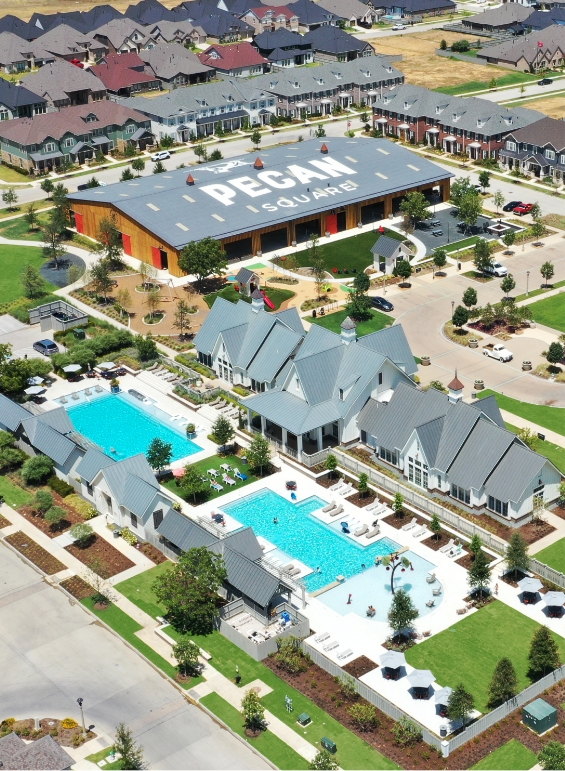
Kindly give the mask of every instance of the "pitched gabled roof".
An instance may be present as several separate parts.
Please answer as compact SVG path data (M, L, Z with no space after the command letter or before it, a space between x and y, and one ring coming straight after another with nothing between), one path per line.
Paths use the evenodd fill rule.
M38 37L37 41L45 50L60 56L66 56L70 54L83 52L88 49L99 50L102 45L90 35L82 33L67 24L62 24L51 29Z
M278 323L273 326L264 343L258 351L248 367L248 373L250 377L258 382L272 382L292 353L297 347L304 336L297 333L282 324Z
M197 54L201 62L205 65L227 72L233 69L266 64L267 60L248 42L243 42L229 46L212 46L201 53Z
M47 94L53 101L60 101L70 98L69 94L72 92L85 90L96 93L100 92L105 93L106 89L104 83L89 70L82 69L64 60L59 60L43 65L38 71L27 76L25 80L27 88L42 97Z
M483 420L479 420L470 432L456 458L449 469L449 475L450 483L453 483L466 490L473 489L480 490L488 477L514 442L518 441L513 433L492 424Z
M360 0L321 0L317 4L334 15L338 18L354 19L361 19L371 12L370 8Z
M158 78L162 78L168 80L179 74L189 75L202 73L211 72L212 68L204 65L196 55L177 43L170 44L166 43L162 43L150 49L145 49L140 52L140 57L153 71Z
M93 33L94 37L102 37L107 38L114 48L119 48L123 43L125 39L131 37L136 31L141 37L141 42L145 39L148 30L138 22L129 18L117 18L105 23L95 29Z
M69 433L75 430L74 426L67 412L63 406L37 415L37 420L50 426L60 433L65 434Z
M116 92L123 88L129 87L135 84L151 82L156 82L156 77L149 74L143 70L144 64L143 60L135 53L130 53L109 55L105 57L103 62L90 68L90 71L100 80L104 87L111 91Z
M416 431L422 448L422 451L430 467L434 468L436 463L437 453L443 430L444 422L445 418L443 416L437 418L417 427Z
M369 348L387 357L405 373L411 375L417 372L417 365L407 339L403 328L401 324L395 324L375 332L358 338L359 345Z
M330 8L325 4L319 4L310 0L297 0L290 4L290 8L299 16L300 24L306 26L317 24L325 24L334 23L339 20L345 18L344 12L338 7ZM336 6L339 6L341 0L337 0Z
M15 432L19 427L23 421L31 417L31 413L23 407L2 394L0 394L0 424L6 426L8 430Z
M268 50L278 48L283 48L291 46L305 46L308 42L305 37L284 28L280 28L274 31L267 31L255 36L253 43L258 49Z
M218 539L207 531L202 527L181 513L170 508L160 524L157 528L159 534L175 545L182 551L203 546L207 547L216 543Z
M17 770L22 771L60 771L64 769L70 769L75 762L73 758L49 735L43 737L27 745L22 739L12 733L0 739L0 760L5 771Z
M54 60L55 56L46 51L36 42L30 42L23 38L9 31L0 32L0 62L4 65L15 63L28 59L24 54L32 53L35 60Z
M220 555L226 547L239 553L248 559L255 561L260 560L263 556L263 551L252 528L247 527L228 535L209 548Z
M385 258L390 258L398 253L402 242L398 240L385 235L381 235L374 244L370 251L375 254Z
M512 131L508 138L512 138L518 143L532 144L536 147L543 147L548 144L558 153L565 150L565 121L549 117L544 118L516 131ZM563 39L565 49L565 28L564 26Z
M281 581L255 562L231 549L226 548L223 555L227 573L227 581L235 588L261 607L266 608L269 604L274 595L278 593Z
M15 109L21 107L33 104L45 104L46 100L41 96L23 86L19 86L2 78L0 80L0 102L4 104L11 109Z
M346 53L353 51L364 51L370 45L367 41L361 40L349 34L337 26L321 26L309 32L304 36L305 40L311 43L313 50L331 53L335 54Z
M495 395L486 397L470 404L485 415L493 422L500 427L505 428L505 423L503 419Z
M539 476L545 464L549 464L560 473L548 459L515 442L510 448L504 457L497 465L486 482L485 487L486 493L501 501L519 501L528 487L535 478Z
M76 469L77 473L89 483L91 483L101 470L117 461L98 450L93 448L89 448L79 463Z
M49 425L41 421L38 416L33 416L22 422L22 427L26 434L31 444L35 449L51 458L57 464L62 465L66 462L76 446L75 442L60 433Z
M473 428L480 418L481 414L462 401L450 405L447 395L441 394L446 406L444 424L436 458L436 468L442 471L448 471ZM429 391L436 390L430 388Z
M219 334L224 330L235 328L248 323L253 312L250 304L241 300L234 304L218 296L212 307L201 328L194 338L194 343L197 350L206 353L211 353L217 341Z
M513 38L500 44L491 46L478 51L478 57L515 63L523 58L529 63L533 62L539 54L543 55L547 52L553 52L557 50L564 51L565 45L563 25L555 24L546 28L541 32L533 32L528 35ZM543 43L543 47L538 46L539 41ZM540 112L537 117L542 117Z
M523 22L532 14L532 8L515 2L509 2L492 9L487 9L477 14L463 20L464 26L479 25L496 27Z
M154 474L144 454L139 454L102 468L101 472L118 504L124 506L135 515L142 517L146 512L160 489Z

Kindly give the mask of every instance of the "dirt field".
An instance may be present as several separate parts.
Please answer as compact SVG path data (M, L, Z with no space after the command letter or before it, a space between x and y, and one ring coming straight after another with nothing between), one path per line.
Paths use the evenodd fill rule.
M517 105L539 111L549 116L560 120L565 118L565 97L563 96L549 97L541 99L522 101L513 103L513 105Z
M431 29L424 32L407 34L384 38L375 38L371 41L379 54L403 54L403 60L392 64L404 73L409 83L433 89L473 81L480 81L497 76L497 72L507 75L508 71L493 67L487 67L441 57L434 53L444 38L450 46L455 40L470 39L469 35L446 32L440 29Z

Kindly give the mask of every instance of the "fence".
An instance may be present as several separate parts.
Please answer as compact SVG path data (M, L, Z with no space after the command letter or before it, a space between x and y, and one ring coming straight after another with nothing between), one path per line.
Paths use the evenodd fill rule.
M560 587L565 589L565 575L539 561L535 558L530 558L530 570L543 578Z

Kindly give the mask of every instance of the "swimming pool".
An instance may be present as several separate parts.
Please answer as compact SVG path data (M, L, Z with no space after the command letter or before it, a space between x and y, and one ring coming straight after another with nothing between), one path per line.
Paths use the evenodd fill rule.
M65 407L73 424L77 430L118 461L140 453L145 454L151 441L156 437L172 444L172 460L177 460L194 454L202 450L200 446L186 438L186 434L166 423L171 421L171 416L152 404L145 404L142 408L128 393L106 394L85 397L82 391L82 398L78 404Z
M303 579L304 583L310 591L314 591L334 581L339 574L349 578L359 573L363 564L369 565L373 563L377 555L389 554L400 549L399 544L387 538L383 538L363 548L346 536L341 535L339 523L325 524L311 516L312 512L325 506L328 502L315 495L295 504L269 489L265 488L229 504L222 505L222 510L243 524L251 527L286 553L315 570L319 567L321 572L314 572ZM273 522L276 516L278 523Z

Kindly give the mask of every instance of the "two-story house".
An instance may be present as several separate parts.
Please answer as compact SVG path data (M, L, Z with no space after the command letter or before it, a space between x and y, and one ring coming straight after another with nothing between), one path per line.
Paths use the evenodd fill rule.
M116 53L139 52L140 49L150 44L155 42L151 37L149 28L145 27L137 22L129 18L117 18L101 25L93 31L93 37L103 45L107 52L112 53Z
M560 184L565 177L565 122L549 117L545 117L524 128L509 133L505 138L505 142L499 154L499 159L504 168L511 169L517 169L523 174L528 174L537 178L549 177Z
M30 42L10 32L2 32L0 35L0 69L7 74L14 74L23 73L35 68L45 65L46 63L55 61L56 57L43 49L39 44L34 41Z
M59 60L42 66L38 71L27 76L25 80L26 88L47 100L48 107L52 110L56 110L77 105L82 105L107 99L107 89L103 82L89 69L85 70L64 60Z
M252 44L262 56L269 60L272 66L278 68L294 67L314 62L314 55L311 44L305 37L292 31L281 28L273 32L263 32L255 37Z
M94 61L107 52L105 45L88 34L83 34L67 24L61 24L40 35L37 39L38 44L46 51L60 59L64 59L68 61L77 60L81 62Z
M138 54L132 52L124 54L110 54L105 57L96 65L90 68L90 72L100 80L109 93L125 97L149 91L160 90L161 86L159 79L155 76L145 71L145 64Z
M175 87L198 83L203 83L214 78L215 70L201 62L197 55L189 51L183 45L163 43L151 48L144 48L138 53L141 59L163 86L168 87Z
M19 118L26 117L30 118L46 112L47 108L47 101L44 97L40 96L24 87L10 82L0 77L0 121L7 121Z
M288 29L292 31L298 31L299 25L299 18L295 11L288 6L277 6L261 5L263 6L249 8L239 17L253 28L255 34L259 34L266 31L274 31L279 28Z
M518 70L518 71L535 73L547 69L556 69L562 67L565 63L565 30L562 24L554 24L539 32L535 32L494 45L480 49L477 53L477 58L491 64L495 64Z
M249 42L243 41L234 45L211 46L201 53L197 54L202 63L214 69L219 73L232 77L247 77L262 74L270 69L270 63Z

